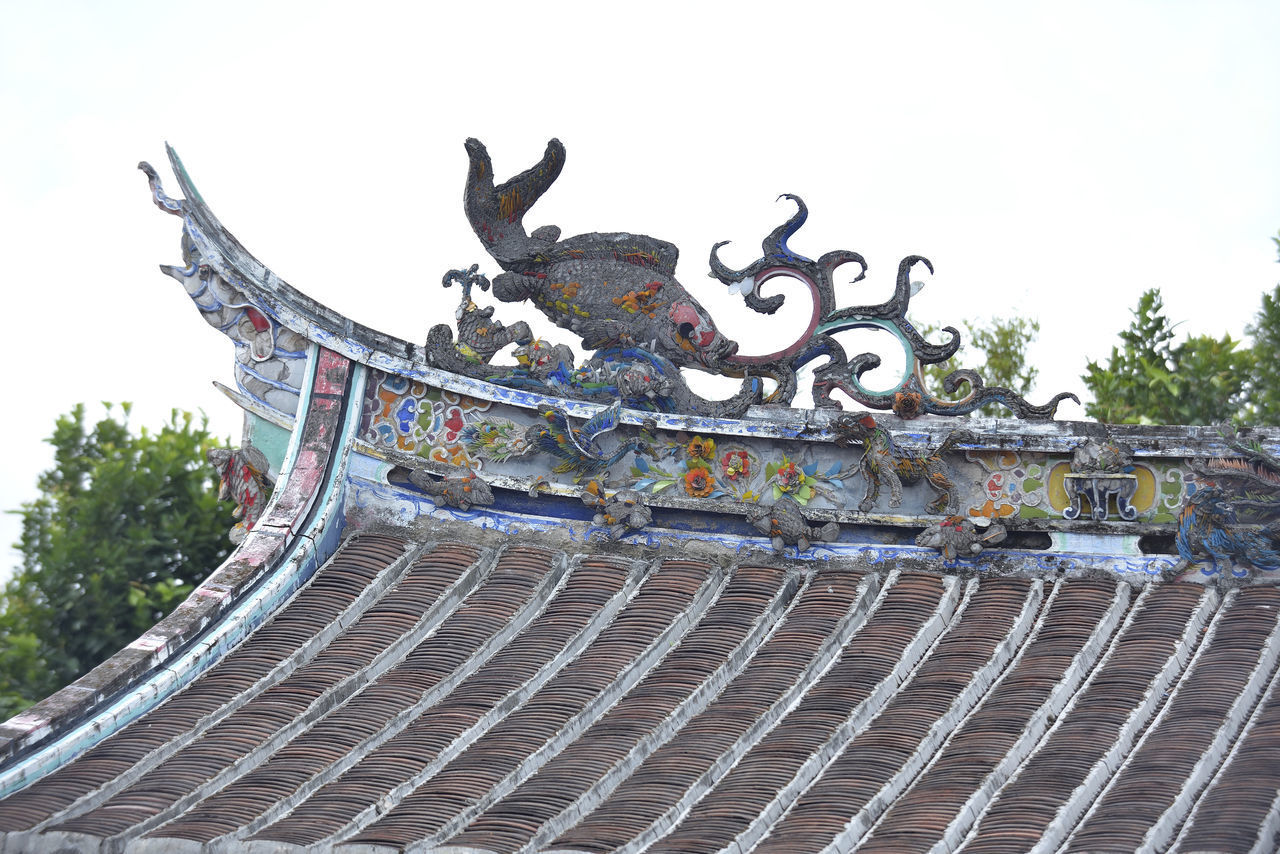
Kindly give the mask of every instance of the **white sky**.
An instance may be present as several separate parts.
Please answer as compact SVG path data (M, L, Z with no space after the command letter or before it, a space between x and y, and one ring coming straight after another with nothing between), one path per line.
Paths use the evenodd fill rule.
M371 4L226 2L42 3L0 0L0 257L7 280L8 390L0 473L0 510L33 498L54 418L80 401L134 401L134 423L157 426L171 407L205 410L218 434L238 437L240 413L209 382L231 382L232 345L203 323L179 287L155 266L179 261L180 223L153 208L135 162L149 159L169 179L162 142L172 141L213 210L246 247L300 290L367 325L420 342L430 324L451 318L457 294L439 287L442 271L476 262L497 273L467 225L461 205L467 135L487 142L500 179L532 165L552 135L569 148L563 176L525 220L529 228L555 222L566 234L625 229L671 240L683 250L678 276L747 352L772 351L788 332L733 303L706 273L710 244L728 238L724 259L741 266L757 257L760 239L792 211L778 193L802 195L811 215L791 247L812 257L837 247L861 252L872 265L868 282L836 292L841 305L879 301L889 292L900 256L925 254L938 270L911 306L914 321L940 324L1015 313L1040 319L1038 403L1060 389L1079 392L1086 358L1104 359L1142 289L1160 285L1170 314L1186 332L1241 335L1265 291L1280 281L1272 235L1280 228L1280 3L1250 2L842 4L734 4L600 3ZM0 518L0 544L17 539L16 516ZM497 316L511 323L529 311L500 304ZM1060 417L1084 416L1068 403Z

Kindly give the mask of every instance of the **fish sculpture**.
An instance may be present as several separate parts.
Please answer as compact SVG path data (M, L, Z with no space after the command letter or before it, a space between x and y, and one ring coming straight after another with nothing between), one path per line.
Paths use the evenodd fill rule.
M504 272L493 278L493 294L503 302L531 301L554 323L579 335L587 349L639 345L659 354L678 366L724 373L739 345L719 332L709 314L673 276L679 252L675 245L652 237L621 232L584 234L560 240L560 228L549 224L527 233L522 218L562 172L566 149L557 139L551 139L540 162L500 185L495 185L492 162L485 146L477 139L466 140L469 165L464 198L465 211L474 232Z

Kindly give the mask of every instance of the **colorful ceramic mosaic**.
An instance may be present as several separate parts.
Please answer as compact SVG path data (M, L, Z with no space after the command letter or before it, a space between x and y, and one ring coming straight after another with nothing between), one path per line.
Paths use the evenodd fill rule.
M1026 519L1060 517L1073 503L1065 481L1072 473L1071 461L1051 458L1046 454L1003 451L965 451L964 459L981 467L980 492L965 511L968 516L998 519L1013 516ZM1187 477L1194 477L1177 461L1133 464L1132 472L1138 485L1128 502L1135 510L1137 520L1149 522L1173 522L1187 492Z
M492 403L432 387L421 382L388 374L374 373L366 396L360 434L362 439L378 449L401 451L442 463L463 467L482 468L482 459L473 456L463 438L465 428L491 407Z
M818 499L833 507L842 507L843 480L852 473L841 461L823 464L813 461L805 462L789 458L784 452L779 459L765 461L754 451L743 445L718 445L711 437L695 436L684 442L667 442L658 448L654 462L637 456L630 470L633 489L656 494L675 486L675 494L689 498L727 499L746 503L773 502L787 496L802 506Z

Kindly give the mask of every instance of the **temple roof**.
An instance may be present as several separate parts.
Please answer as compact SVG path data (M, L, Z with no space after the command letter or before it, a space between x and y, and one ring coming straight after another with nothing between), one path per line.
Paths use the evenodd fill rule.
M424 347L378 334L304 297L247 252L207 209L175 155L171 158L185 198L170 199L144 163L156 205L183 220L182 265L162 268L187 291L202 318L235 344L235 388L223 389L246 413L241 447L212 457L244 513L232 552L171 615L88 674L0 726L0 852L337 851L565 852L1274 850L1280 838L1280 622L1280 430L1086 424L1050 421L1061 394L1038 406L961 370L966 397L934 397L921 373L959 343L928 344L905 318L916 255L903 260L894 298L880 305L835 308L831 271L862 256L838 250L811 262L786 248L806 208L765 238L761 261L734 272L712 258L713 273L763 312L778 304L758 288L781 270L809 282L816 307L807 336L762 364L740 358L642 235L525 233L519 219L559 172L564 147L553 144L540 165L494 188L483 146L473 143L467 190L473 227L504 271L491 282L500 301L529 300L600 348L580 365L570 348L530 339L526 323L505 326L472 299L491 284L476 265L443 276L462 291L456 327L434 326ZM911 365L896 390L872 393L859 380L876 355L847 356L832 335L867 326L895 333ZM742 379L742 389L721 402L699 398L679 377L691 365ZM813 373L815 410L789 408L799 370L820 356L830 360ZM1026 420L949 419L997 403ZM637 342L616 318L642 312L651 342ZM833 388L882 413L840 413ZM504 346L517 345L518 365L493 362Z
M257 631L181 693L0 805L0 822L15 850L181 850L262 843L262 850L359 844L362 850L587 851L1000 851L1157 849L1247 851L1259 841L1272 800L1240 795L1280 788L1280 763L1262 762L1280 701L1274 687L1280 591L1269 585L1221 593L1197 583L1132 586L1100 579L967 578L891 570L860 572L826 564L631 557L602 551L568 552L536 541L414 540L395 532L351 536L300 591Z

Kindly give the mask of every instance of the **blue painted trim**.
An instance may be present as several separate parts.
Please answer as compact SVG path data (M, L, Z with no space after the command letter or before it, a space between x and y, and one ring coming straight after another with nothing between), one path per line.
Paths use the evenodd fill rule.
M247 315L243 308L226 323L218 327L219 331L225 334L231 329L238 325L240 320ZM216 311L226 307L224 303L215 300L216 305L211 308L205 310Z
M858 559L870 565L892 568L905 558L924 559L946 571L972 570L981 571L1014 561L1032 573L1069 574L1104 570L1118 577L1150 579L1173 567L1178 558L1164 555L1142 556L1108 555L1079 552L997 549L943 567L935 550L913 545L839 541L832 543L815 543L803 554L794 547L786 547L784 558L806 560ZM356 452L351 470L348 500L354 509L376 506L389 523L407 525L422 515L462 522L518 537L533 532L560 532L576 543L607 542L607 531L588 522L557 516L544 516L494 507L460 510L435 504L426 494L385 482L380 478L393 464ZM772 552L768 538L714 530L684 530L650 527L622 538L622 542L654 548L679 548L691 542L712 543L734 553L752 550Z
M291 386L285 383L267 378L246 365L242 364L237 364L236 368L237 372L241 372L270 386L279 390L288 392L294 395L298 395L301 390L297 387Z
M223 615L179 657L156 668L151 675L78 726L0 774L0 798L26 786L62 766L161 703L219 661L230 650L275 613L282 603L303 586L335 550L347 523L343 511L350 446L359 426L366 372L362 365L353 364L348 407L339 433L335 438L325 481L312 507L306 529L295 536L286 554L238 605ZM293 430L279 482L283 485L297 461L303 430ZM311 345L302 401L309 410L317 363L318 345ZM234 551L223 565L236 559Z

